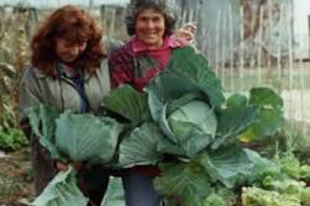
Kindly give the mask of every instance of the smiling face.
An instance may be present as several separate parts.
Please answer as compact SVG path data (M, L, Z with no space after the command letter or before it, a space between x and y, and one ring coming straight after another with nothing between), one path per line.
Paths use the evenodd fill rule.
M56 45L55 47L56 53L59 59L64 63L70 63L74 61L85 51L87 44L86 42L71 42L64 39L58 38L56 40Z
M165 31L165 19L163 14L153 9L147 9L140 12L136 20L135 29L136 36L146 44L149 48L149 49L153 49L160 48L163 44L163 39Z

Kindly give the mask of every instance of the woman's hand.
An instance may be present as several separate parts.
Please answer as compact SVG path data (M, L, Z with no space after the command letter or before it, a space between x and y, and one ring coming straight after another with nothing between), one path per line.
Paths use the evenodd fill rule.
M189 22L185 24L178 30L173 34L173 37L181 39L183 39L190 42L191 41L194 39L197 29L197 27L195 23L193 22Z
M56 161L56 162L55 166L58 171L66 171L68 168L70 164L71 163L60 162L62 161ZM79 171L83 169L84 168L84 164L82 163L74 163L73 166L76 171Z
M58 161L56 161L55 166L58 171L66 171L67 170L69 165L66 163Z

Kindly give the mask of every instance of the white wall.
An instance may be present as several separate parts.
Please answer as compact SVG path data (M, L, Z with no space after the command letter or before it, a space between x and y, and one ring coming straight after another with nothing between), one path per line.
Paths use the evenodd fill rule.
M310 44L309 39L309 35L308 17L310 14L310 0L295 0L293 1L294 7L294 31L295 47L294 52L295 50L295 58L310 58L310 54L309 45Z

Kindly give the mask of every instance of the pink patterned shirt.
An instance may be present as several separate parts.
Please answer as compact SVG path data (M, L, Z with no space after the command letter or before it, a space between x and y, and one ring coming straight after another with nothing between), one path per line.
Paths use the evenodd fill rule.
M117 87L122 84L129 84L136 88L137 90L142 91L145 86L162 71L167 67L173 50L174 49L186 46L189 44L187 41L182 40L171 37L165 37L162 47L154 50L149 50L147 45L142 41L136 37L131 39L128 43L119 49L116 53L112 55L109 61L110 72L112 84L113 87Z

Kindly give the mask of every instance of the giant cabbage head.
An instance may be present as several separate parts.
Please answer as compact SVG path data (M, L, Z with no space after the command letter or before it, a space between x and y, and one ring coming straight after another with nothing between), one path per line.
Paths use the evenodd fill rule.
M172 137L173 135L173 139L177 141L177 144L181 146L182 150L190 157L195 156L195 154L203 149L214 140L217 126L217 120L213 109L209 106L207 102L197 99L195 99L181 106L177 109L167 115L167 124L163 125Z
M174 154L192 158L200 151L205 148L214 140L217 127L217 119L215 114L217 110L220 110L221 106L225 99L222 91L222 87L220 81L209 67L208 63L204 57L191 48L182 48L174 51L172 59L169 64L168 68L149 84L145 91L148 93L148 102L152 118L160 127L167 137L161 140L158 148L160 152Z

